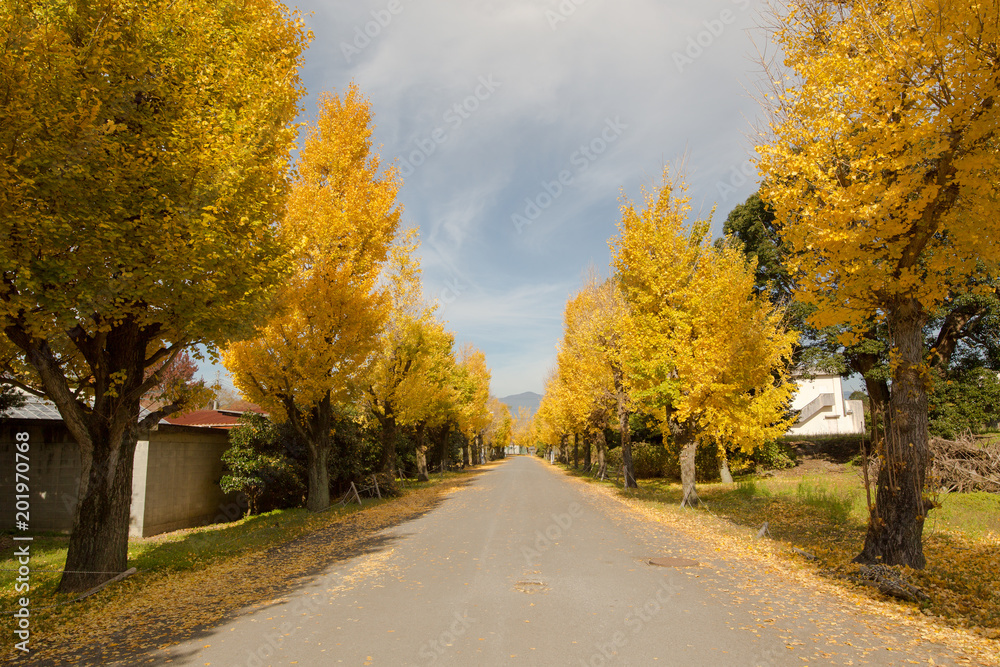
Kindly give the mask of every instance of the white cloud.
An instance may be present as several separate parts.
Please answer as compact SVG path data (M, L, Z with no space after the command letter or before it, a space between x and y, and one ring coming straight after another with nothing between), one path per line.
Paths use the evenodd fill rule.
M756 189L752 179L733 186L732 175L750 157L748 135L757 104L744 92L754 78L753 47L745 29L754 25L756 2L725 0L585 0L553 30L547 12L559 12L560 0L399 0L402 11L385 19L389 0L313 0L299 3L315 36L302 76L311 94L344 89L353 78L372 100L383 159L408 158L440 128L445 138L406 179L401 194L405 224L422 227L425 295L449 300L442 312L459 340L473 342L487 353L498 395L540 390L545 370L554 360L564 306L588 262L608 263L607 239L615 233L620 189L637 200L640 186L658 181L663 166L686 154L693 208L707 212L717 201L716 231L730 209ZM566 167L579 147L599 136L606 119L618 116L629 128L580 174L531 225L518 234L510 218ZM457 124L445 115L477 94L482 93ZM693 39L702 52L679 69L675 54L686 55ZM363 49L350 44L366 28L374 35ZM500 84L485 96L481 76ZM732 23L720 24L723 11L731 11ZM357 48L347 61L342 44Z

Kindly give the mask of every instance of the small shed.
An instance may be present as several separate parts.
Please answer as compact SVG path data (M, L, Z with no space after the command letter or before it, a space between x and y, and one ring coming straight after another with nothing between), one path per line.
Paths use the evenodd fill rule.
M156 427L140 436L135 452L130 525L130 535L144 537L174 530L238 518L241 514L233 508L239 503L236 494L224 494L219 484L223 470L221 456L229 446L228 430L172 424L162 421ZM30 433L30 523L33 530L70 532L79 489L80 459L79 448L52 402L30 396L23 407L10 410L0 422L0 488L14 489L15 455L15 432ZM1 494L0 499L0 528L14 528L14 494Z

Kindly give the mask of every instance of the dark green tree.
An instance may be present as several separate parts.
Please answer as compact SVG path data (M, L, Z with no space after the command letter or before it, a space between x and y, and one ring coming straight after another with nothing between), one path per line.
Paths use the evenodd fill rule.
M245 413L230 434L230 447L222 456L225 472L219 483L225 493L236 492L244 494L248 503L248 515L284 508L301 506L304 502L306 486L304 481L306 477L305 468L290 455L296 444L290 441L289 434L264 416L256 413Z
M20 407L25 404L25 397L11 386L0 384L0 417L3 417L7 411L13 408Z
M929 419L929 429L932 434L951 439L958 437L965 433L980 433L1000 419L1000 382L995 371L978 366L973 368L938 371L928 397Z

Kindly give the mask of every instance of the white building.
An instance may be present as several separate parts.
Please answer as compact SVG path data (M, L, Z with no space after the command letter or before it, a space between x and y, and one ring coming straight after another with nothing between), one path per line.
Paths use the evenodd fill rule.
M799 412L798 418L789 429L785 436L843 435L864 433L865 427L863 402L859 400L845 400L843 394L842 379L839 375L829 374L816 374L809 377L801 376L794 378L798 388L792 403L792 409Z

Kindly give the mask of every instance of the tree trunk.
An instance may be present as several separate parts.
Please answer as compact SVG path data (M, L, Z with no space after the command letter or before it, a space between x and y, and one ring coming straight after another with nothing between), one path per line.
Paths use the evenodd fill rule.
M584 452L584 471L588 473L591 471L592 465L592 452L591 454L592 444L590 438L585 438L584 443L585 447Z
M671 430L679 445L681 445L680 464L682 487L682 496L681 507L688 506L694 507L702 504L696 490L696 456L698 441L688 426L672 425Z
M732 477L728 463L728 458L723 451L720 471L720 475L722 483L729 484L733 484L734 481Z
M574 469L579 469L579 434L574 433L573 438L573 465Z
M462 464L463 468L467 468L471 466L471 462L470 445L469 439L466 437L463 443L462 448L462 452L463 460Z
M612 373L616 392L617 406L617 413L619 424L622 453L624 483L626 488L638 488L633 466L629 426L629 415L622 371L616 367Z
M925 518L932 505L923 495L926 470L929 462L927 392L923 377L924 363L923 327L925 315L917 302L902 300L888 309L887 318L893 344L898 360L893 376L886 437L876 445L883 460L876 485L876 499L863 550L856 558L855 562L910 566L920 570L926 565L922 550L922 531Z
M322 446L318 444L308 443L307 449L308 479L308 491L306 507L309 511L318 512L328 509L330 505L330 489L328 464L329 454L329 446Z
M607 471L606 468L606 455L607 445L604 430L602 429L598 431L597 438L597 470L595 474L595 477L602 480L606 478Z
M332 422L332 404L330 392L327 393L323 400L310 411L308 425L307 456L308 489L306 506L308 510L315 512L323 511L330 507L330 488L328 464L330 451L332 446L331 430Z
M384 406L384 415L380 419L382 430L382 449L381 472L388 474L393 480L395 478L397 427L394 411L391 404L386 402Z
M850 361L850 368L860 374L864 380L869 400L868 413L866 417L873 440L879 438L881 433L884 433L887 424L890 395L888 384L885 380L869 378L868 374L879 362L878 354L856 354Z
M627 427L622 430L621 437L622 442L621 444L622 452L624 484L625 488L639 488L635 477L633 460L632 459L631 445Z
M84 353L93 376L94 399L88 410L76 400L56 357L46 341L40 341L13 326L6 329L9 338L25 352L27 359L41 378L46 394L53 400L79 447L81 464L78 496L63 574L59 584L59 593L88 590L127 569L134 454L139 432L140 399L143 388L147 346L157 329L143 329L135 321L127 320L116 325L96 339L81 334L73 340Z
M869 397L869 412L870 430L874 439L887 431L889 422L891 396L888 384L885 380L865 378L866 391Z
M93 444L92 456L87 456L85 448L81 447L81 478L88 480L81 487L68 548L67 559L59 586L59 592L76 592L90 589L127 569L134 455L138 436L137 422L139 407L137 402L134 409L127 408L108 415L111 422L101 425L102 419L93 419L90 439Z
M447 468L448 456L448 443L450 434L451 424L447 423L442 427L441 446L441 460L442 472Z
M681 506L698 506L701 502L696 491L696 460L697 440L692 439L684 443L681 451L680 460L683 496Z
M420 422L415 426L416 436L416 447L417 475L418 481L427 482L429 478L427 467L425 437L426 422Z

